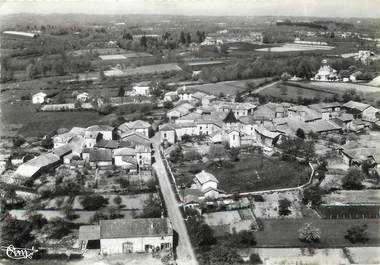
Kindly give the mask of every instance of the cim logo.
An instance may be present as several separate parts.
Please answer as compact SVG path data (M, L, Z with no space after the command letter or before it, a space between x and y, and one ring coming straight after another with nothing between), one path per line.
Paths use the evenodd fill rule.
M10 257L8 258L17 260L26 259L32 259L34 253L38 252L38 250L34 249L34 247L30 248L32 249L26 248L17 248L12 245L7 246L9 247L1 247L2 250L5 250L7 257Z

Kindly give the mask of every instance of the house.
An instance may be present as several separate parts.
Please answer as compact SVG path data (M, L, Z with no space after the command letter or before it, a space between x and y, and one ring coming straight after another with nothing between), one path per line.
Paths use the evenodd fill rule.
M47 94L43 92L41 92L34 94L32 97L32 103L35 104L40 104L44 103L47 96Z
M173 229L169 219L167 218L139 218L137 219L126 219L100 220L98 225L89 225L81 226L79 230L79 240L85 242L85 246L92 241L99 242L100 253L104 255L149 252L156 250L168 249L173 247Z
M178 97L178 93L175 91L170 91L166 93L165 92L164 99L162 100L167 101L175 101Z
M330 119L335 118L340 115L341 111L341 103L337 102L332 102L328 103L323 103L313 104L308 106L309 108L316 111L320 113L321 117L322 120L326 120Z
M114 150L113 153L114 165L120 167L127 168L132 167L132 166L137 164L136 157L136 153L134 148L124 147L123 148L119 148Z
M149 168L151 165L151 158L152 154L150 146L142 145L136 145L135 150L137 163L140 168Z
M323 119L322 118L322 114L323 114L325 110L322 110L318 111L314 109L310 108L306 106L300 105L296 105L289 108L288 109L288 117L297 117L301 120L305 121L306 122L312 122ZM325 118L327 119L326 115L325 113Z
M149 138L144 135L137 132L131 131L130 131L120 134L120 138L124 143L130 147L134 147L137 145L141 145L150 146L151 142L150 142Z
M127 122L122 124L118 127L118 131L121 132L133 131L141 134L147 137L149 137L151 129L151 125L147 122L140 120L135 120L137 121Z
M93 148L96 144L96 143L102 139L102 134L97 131L86 131L84 135L85 142L84 145L87 148Z
M78 94L76 98L78 100L76 101L82 102L86 102L89 98L89 94L87 92L83 92L79 94Z
M355 82L359 80L357 78L363 74L361 71L357 71L353 72L351 75L350 73L349 79L351 82Z
M90 166L95 167L104 167L111 166L113 165L112 152L110 149L92 149L90 152L89 156L89 160Z
M191 104L187 103L183 103L181 104L176 106L172 109L167 112L167 114L166 114L169 119L173 120L188 114L193 110L194 110L194 108Z
M52 151L52 153L59 157L62 161L63 159L63 157L71 153L72 153L72 148L70 144L65 144L67 145L63 145L57 148L53 148Z
M355 119L361 119L365 121L374 122L376 122L379 118L377 117L380 110L370 105L363 103L354 101L350 101L342 105L347 111L347 113L353 114Z
M64 145L68 144L72 139L75 135L69 132L65 132L67 133L60 134L53 136L53 140L54 148L57 148Z
M239 130L235 129L229 129L228 131L227 129L228 140L229 146L233 148L236 147L240 147L241 145L240 137L240 133Z
M50 169L52 169L56 167L61 163L61 158L56 155L52 153L47 153L36 157L24 163L18 167L14 174L15 177L20 180L24 180L41 175L44 172Z
M182 100L187 101L191 101L192 99L192 92L190 90L186 89L186 86L181 87L183 88L177 90L178 95L181 101Z
M88 127L86 130L86 132L91 132L95 134L98 133L102 135L102 139L107 140L113 140L114 134L114 129L112 126L104 125L95 125Z
M143 82L135 83L132 88L133 90L133 94L135 95L146 96L150 96L150 86L151 82L149 81L141 81Z
M160 143L167 142L170 144L174 144L176 141L176 136L175 127L171 124L165 124L159 126L160 136Z
M256 128L255 129L257 137L257 142L265 146L270 147L274 145L279 139L281 134L277 132L274 132L270 131L263 126L259 126Z
M337 71L331 67L326 59L323 59L321 63L321 66L317 74L315 75L314 80L319 81L334 81L338 79Z
M220 102L217 108L224 112L228 112L232 111L236 117L238 117L252 115L257 106L253 104L249 103L228 102Z
M211 188L216 189L218 188L218 184L219 182L214 175L203 170L201 172L195 175L194 182L197 188L203 192L204 191L207 189Z

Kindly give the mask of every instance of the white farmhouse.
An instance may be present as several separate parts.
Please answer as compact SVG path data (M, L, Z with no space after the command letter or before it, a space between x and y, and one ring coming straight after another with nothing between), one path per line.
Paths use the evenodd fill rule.
M83 93L78 94L76 98L78 101L82 102L86 102L89 98L89 94L87 92L83 92Z
M41 92L34 94L32 97L32 103L35 104L40 104L44 103L46 98L47 94L43 92Z
M171 248L173 245L173 229L169 219L167 218L141 218L137 219L125 219L101 220L98 225L89 225L81 226L79 230L79 240L87 246L88 243L95 242L99 242L100 248L100 253L104 255L117 254L139 253L146 252L152 252L152 250L159 250Z

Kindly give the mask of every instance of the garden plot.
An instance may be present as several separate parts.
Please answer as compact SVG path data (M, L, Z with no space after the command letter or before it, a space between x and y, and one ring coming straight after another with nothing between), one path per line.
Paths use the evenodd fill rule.
M333 46L317 45L306 45L290 43L287 43L282 46L278 47L273 47L265 48L255 49L255 51L272 52L294 52L303 51L322 50L330 50L334 48Z
M144 207L145 201L151 196L155 196L153 197L158 198L158 195L155 193L140 193L142 194L126 195L120 195L122 201L121 205L124 205L123 209L128 210L143 209ZM73 202L73 209L82 210L83 210L83 207L81 203L81 196L76 196ZM108 199L108 206L116 206L115 202L114 204L114 198L118 195L102 195L103 197Z
M302 214L301 210L302 206L301 195L300 197L299 191L289 191L285 192L277 192L261 194L264 199L264 202L255 202L253 211L256 217L264 219L278 218L280 217L278 211L279 204L279 200L283 199L287 199L291 202L291 206L288 209L292 212L284 218L302 218Z
M380 264L380 248L378 247L349 247L351 248L346 248L348 254L353 262L353 263L358 264Z

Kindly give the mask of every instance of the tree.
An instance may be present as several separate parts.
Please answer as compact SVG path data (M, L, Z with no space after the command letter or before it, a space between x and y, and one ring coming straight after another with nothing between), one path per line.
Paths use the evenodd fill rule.
M84 209L89 211L98 210L103 207L107 205L108 205L108 199L107 199L100 195L95 194L93 195L87 195L81 200L81 204L84 208Z
M288 72L283 72L281 75L281 79L282 81L286 81L290 79L291 78L290 74L286 73Z
M280 200L279 201L279 207L278 211L280 216L286 216L290 214L292 212L289 209L290 205L291 207L291 202L287 199L282 199Z
M48 223L46 218L44 217L40 214L32 214L32 215L28 217L28 221L29 221L33 228L34 229L40 229L45 225Z
M347 230L345 237L348 240L352 243L354 244L357 243L364 243L368 241L369 239L367 228L368 228L366 224L362 225L357 225L353 226Z
M114 201L114 202L117 206L119 208L123 207L122 206L122 199L119 195L115 197L113 201Z
M210 251L206 251L201 254L200 260L200 264L209 265L234 265L241 264L244 262L243 261L239 254L237 254L236 250L230 246L225 244L224 244L217 247L213 247Z
M37 69L35 65L33 64L29 64L26 68L26 75L30 80L35 78L37 75Z
M318 186L313 186L309 188L308 188L303 191L303 203L306 204L311 203L312 208L313 207L316 207L320 205L322 201L323 190Z
M185 34L182 30L181 32L180 35L180 41L182 44L186 44L186 39Z
M22 247L27 245L31 242L33 242L34 238L32 234L33 225L28 221L18 220L12 217L8 214L4 214L1 218L1 239L2 245L13 245L16 247Z
M148 200L147 198L144 202L144 206L142 214L141 213L140 218L157 218L161 217L162 211L162 204L160 199L150 194Z
M186 36L186 43L188 46L191 42L191 34L188 32Z
M254 253L253 252L250 256L249 260L251 264L255 265L256 264L261 264L263 263L259 255L260 254Z
M147 37L144 35L143 35L140 40L140 43L141 47L145 47L146 49L148 40Z
M163 107L166 109L172 109L174 106L172 102L170 101L166 101L163 103Z
M304 140L305 139L305 135L304 131L300 128L298 128L296 132L296 136Z
M104 71L105 70L101 69L99 71L99 79L100 81L104 81L106 78L105 73L104 75Z
M196 239L198 247L199 246L208 246L216 243L216 240L214 236L214 232L210 226L208 224L204 223L199 227L199 229L196 234Z
M243 102L243 98L240 93L237 93L235 98L235 102Z
M69 234L70 230L69 224L62 218L56 217L57 218L52 218L48 223L48 224L43 227L43 232L47 234L49 238L57 239L61 239L68 234Z
M314 243L319 242L321 237L321 233L320 229L317 228L308 223L306 223L302 228L298 230L298 239L303 242L310 243Z
M235 161L239 161L240 157L239 159L240 150L237 148L231 148L229 151L229 156L231 160L232 161L237 162Z
M124 86L120 86L119 89L118 93L118 97L124 97L125 95L125 87Z
M171 151L169 155L169 159L171 162L176 163L181 162L184 158L183 151L182 153L182 149L179 145L178 147Z
M231 243L233 246L246 247L251 247L257 244L254 234L254 232L246 230L244 230L237 233L233 233L231 237Z
M350 168L346 176L343 178L342 183L343 188L350 190L358 190L363 188L362 182L365 178L365 176L363 172L360 169L356 168Z

